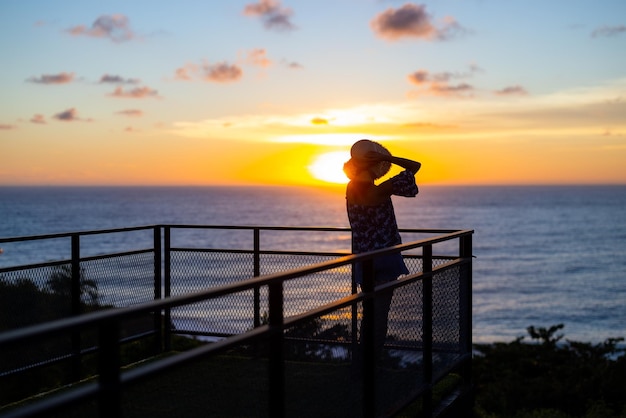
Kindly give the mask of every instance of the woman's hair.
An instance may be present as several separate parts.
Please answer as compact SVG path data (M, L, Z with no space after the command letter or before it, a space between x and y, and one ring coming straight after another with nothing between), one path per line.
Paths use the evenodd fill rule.
M343 170L347 177L351 180L357 177L357 176L365 167L359 165L355 163L354 159L351 159L344 163Z

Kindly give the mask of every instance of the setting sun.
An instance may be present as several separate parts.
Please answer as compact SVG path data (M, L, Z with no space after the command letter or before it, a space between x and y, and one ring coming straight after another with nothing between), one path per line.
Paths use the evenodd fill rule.
M348 182L348 179L343 171L343 164L351 157L348 151L335 151L319 155L308 168L310 172L316 179L332 183L340 184L344 184Z

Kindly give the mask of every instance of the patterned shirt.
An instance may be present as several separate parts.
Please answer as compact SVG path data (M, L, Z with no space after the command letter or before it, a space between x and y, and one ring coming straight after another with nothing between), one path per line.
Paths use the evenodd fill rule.
M375 205L360 205L347 202L347 212L352 231L352 239L353 253L361 253L396 245L401 243L401 238L398 230L397 223L391 198L389 197L385 202ZM393 189L392 194L407 197L415 197L418 193L418 188L415 181L415 174L410 171L406 170L391 178Z

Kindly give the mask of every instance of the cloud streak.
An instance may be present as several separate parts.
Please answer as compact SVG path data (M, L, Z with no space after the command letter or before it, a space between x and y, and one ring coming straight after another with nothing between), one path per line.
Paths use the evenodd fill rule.
M238 81L242 77L243 73L242 69L235 64L229 64L226 62L222 62L211 65L207 64L203 66L203 78L208 81L219 83L228 83Z
M523 96L528 94L527 90L524 87L517 85L513 86L511 86L503 88L504 89L497 90L494 92L496 95L503 96Z
M53 118L63 122L86 121L91 121L91 119L85 119L78 117L78 112L75 108L71 108L64 111L58 113L53 116Z
M403 39L419 39L431 41L435 40L440 41L452 39L467 32L453 17L446 17L438 26L434 23L431 15L427 13L425 5L420 5L408 3L397 9L390 8L376 15L370 22L370 26L376 36L389 41L395 41Z
M83 25L75 26L67 30L72 36L83 36L97 38L105 38L117 43L128 41L133 39L137 36L130 27L130 23L127 17L121 14L114 14L112 15L103 15L97 18L89 28Z
M74 73L61 72L57 74L45 74L38 77L31 77L28 79L26 81L38 84L66 84L74 81Z
M272 61L268 58L266 50L262 48L258 48L252 50L248 52L246 62L252 65L257 66L262 68L266 68L272 65Z
M626 25L622 25L608 26L603 26L594 30L591 35L593 38L604 37L612 37L620 35L626 33Z
M123 98L132 98L136 99L151 98L159 98L158 91L149 87L139 87L125 90L119 85L113 92L109 94L110 97Z
M138 79L128 78L124 78L120 76L116 75L114 75L104 74L101 78L99 82L99 83L104 84L108 83L117 84L137 84L141 81Z
M30 120L31 123L38 124L46 124L46 121L44 115L40 114L35 114Z
M246 16L259 17L263 23L265 28L271 30L288 31L296 29L296 26L290 21L293 14L292 9L281 6L280 2L275 0L259 0L258 3L247 4L244 8L243 14Z
M439 96L467 96L472 94L474 90L473 86L465 82L453 83L457 80L471 77L476 72L481 70L478 67L472 66L469 73L462 73L444 72L432 73L426 70L421 69L412 73L407 76L408 81L412 84L418 87L419 90L412 92L411 95L416 96L428 95Z
M143 116L143 111L142 111L138 109L125 109L127 110L122 110L115 113L117 114L130 117L139 117Z

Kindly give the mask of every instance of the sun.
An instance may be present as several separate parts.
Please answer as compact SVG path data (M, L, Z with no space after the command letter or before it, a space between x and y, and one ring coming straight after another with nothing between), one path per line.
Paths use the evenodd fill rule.
M309 172L317 179L326 182L338 184L344 184L348 182L348 179L343 171L343 164L350 159L350 153L346 151L336 151L332 152L329 152L319 155L308 167Z

